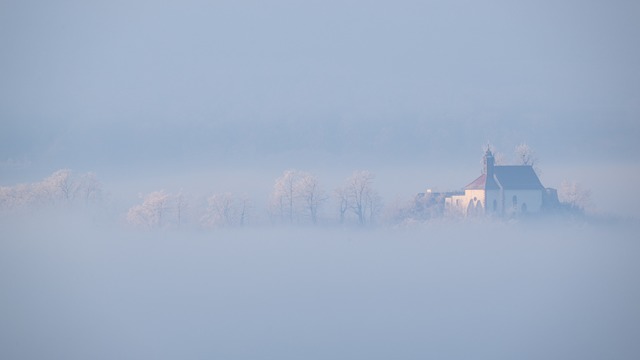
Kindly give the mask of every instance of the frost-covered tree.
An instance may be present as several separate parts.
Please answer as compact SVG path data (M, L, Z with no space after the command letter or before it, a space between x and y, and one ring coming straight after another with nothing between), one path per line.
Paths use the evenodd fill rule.
M335 190L335 196L339 205L339 218L340 224L344 224L347 212L349 209L349 200L348 193L346 187L340 187Z
M537 158L534 151L524 142L515 147L515 153L517 160L517 165L527 165L534 166L537 162Z
M570 209L582 212L590 205L590 190L582 188L582 185L574 181L570 181L564 180L561 184L560 188L558 192L558 197L560 202L567 205Z
M208 228L239 226L243 226L247 223L250 204L249 198L245 196L237 197L231 193L227 192L212 195L207 200L207 208L200 220L201 226Z
M252 207L252 203L247 195L242 195L244 196L239 197L237 201L238 207L238 226L243 227L247 225L249 220L249 215Z
M539 175L542 173L539 167L539 161L534 151L524 142L520 144L515 148L515 153L517 160L517 165L525 165L532 166L535 172Z
M17 207L15 195L16 190L15 187L0 186L0 212L8 212L12 209Z
M170 195L163 190L159 191L156 191L144 196L142 204L133 206L127 213L127 220L130 224L151 229L155 229L163 227L165 224L165 218L167 210L169 209Z
M309 173L303 172L298 174L298 178L295 184L295 197L296 203L302 212L307 215L313 224L316 224L318 219L318 211L321 205L327 198L320 186L317 178Z
M281 177L276 179L271 197L271 202L272 212L276 212L278 214L281 221L288 221L289 223L293 223L295 211L294 204L295 206L295 199L296 183L298 182L299 176L297 171L292 169L284 171Z
M327 198L320 186L317 178L313 175L309 173L296 170L286 170L275 182L273 191L271 197L271 208L272 214L279 218L281 221L291 223L298 221L303 217L308 217L313 224L317 223L318 217L318 211L321 205Z
M207 199L208 205L207 210L201 220L201 224L206 227L212 228L217 227L226 227L234 225L237 217L235 204L235 200L232 194L227 192L227 193L214 194Z
M0 209L4 212L11 212L24 210L36 202L35 195L36 195L34 190L35 186L31 184L19 184L12 186L0 187Z
M102 192L102 186L95 173L90 172L83 175L79 177L79 187L78 191L82 196L85 205L88 205L89 203L97 201L100 197Z
M181 190L174 197L174 203L176 215L177 227L181 226L184 220L185 211L188 207L188 203L187 199L181 188Z
M101 190L101 186L95 174L89 173L79 175L68 169L62 169L56 171L49 176L38 182L18 184L13 186L0 187L0 210L4 212L28 211L35 210L42 207L59 206L71 207L77 204L78 200L82 200L86 206L100 200Z
M373 181L375 177L370 171L356 171L348 178L346 183L343 188L336 192L340 195L341 207L343 203L357 218L360 225L364 225L368 223L373 223L381 208L381 200L379 196L372 186Z
M516 146L515 150L516 160L518 165L528 165L532 167L535 172L539 175L542 173L538 165L538 158L533 150L524 142L517 146Z
M70 169L62 169L57 171L56 171L51 175L38 184L36 186L36 191L39 193L51 203L57 203L61 201L65 203L69 203L73 202L79 189L79 185L72 173Z

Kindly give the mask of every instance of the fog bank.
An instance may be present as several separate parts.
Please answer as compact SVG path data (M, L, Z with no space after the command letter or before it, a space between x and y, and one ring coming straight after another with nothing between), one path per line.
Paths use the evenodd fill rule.
M524 359L608 358L635 359L640 353L635 336L640 330L640 288L637 281L640 266L636 260L640 247L635 237L639 224L593 225L582 223L433 223L412 229L360 230L336 229L249 229L191 233L110 231L101 228L61 225L61 220L34 226L3 223L0 232L0 277L4 294L1 300L0 356L4 358L99 359L159 358L297 359L356 358Z

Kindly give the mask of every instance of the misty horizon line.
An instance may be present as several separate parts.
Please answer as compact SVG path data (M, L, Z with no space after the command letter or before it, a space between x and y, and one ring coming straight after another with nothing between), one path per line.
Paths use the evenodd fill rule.
M410 198L383 199L375 185L375 174L367 171L355 171L342 185L327 191L314 174L292 169L284 171L280 177L272 181L273 187L268 194L257 195L250 189L217 192L211 189L193 192L182 187L176 192L168 192L162 189L141 192L136 196L123 196L106 189L94 173L77 174L68 169L61 169L39 182L0 187L0 209L6 215L36 213L41 210L56 209L72 214L77 211L87 210L105 222L151 230L162 229L198 228L202 229L227 228L238 228L271 225L281 226L378 227L411 227L430 222L451 221L481 221L485 219L501 221L547 219L562 217L586 220L598 220L611 217L604 214L593 214L585 212L588 199L564 198L559 210L545 214L531 214L501 219L495 216L468 217L446 211L442 202L445 195L458 192L417 192ZM361 186L364 192L358 200L350 188Z

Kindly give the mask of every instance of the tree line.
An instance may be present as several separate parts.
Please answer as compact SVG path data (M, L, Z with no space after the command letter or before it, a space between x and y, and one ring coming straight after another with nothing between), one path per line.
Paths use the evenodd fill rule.
M261 213L265 214L268 222L275 225L318 225L330 222L346 225L351 224L365 226L374 224L379 218L382 208L381 198L373 185L375 175L368 171L356 171L346 179L344 185L330 192L322 186L317 176L309 172L290 169L283 172L274 182L265 212L255 208L255 202L246 194L236 194L229 192L217 193L207 196L190 199L181 191L176 194L168 193L164 190L152 192L140 197L141 203L130 207L126 215L126 223L136 227L152 229L156 228L194 226L205 229L236 227L242 227L255 223L260 223ZM337 221L326 215L332 209L326 209L332 201L339 206L334 211L337 215Z
M100 202L102 198L102 186L95 173L90 172L82 174L77 174L67 168L56 171L39 182L19 184L14 186L0 186L0 213L15 213L28 212L47 207L70 207L81 204L86 206Z
M274 180L266 209L259 205L246 193L238 194L223 192L193 197L182 191L171 193L164 190L153 191L139 196L137 203L128 205L126 211L118 211L117 217L129 226L143 229L190 228L212 229L217 228L242 227L267 223L277 225L323 225L327 224L369 226L379 223L394 224L421 221L444 215L437 206L444 201L429 195L402 200L397 199L383 206L383 200L374 187L375 176L372 172L364 170L355 171L345 179L342 185L331 190L325 189L315 174L290 168ZM93 172L78 174L68 169L61 169L38 182L8 186L0 186L0 214L22 214L45 208L61 209L106 207L102 183ZM581 213L590 205L590 192L574 181L564 181L558 190L559 198L564 209L576 213ZM515 154L518 164L536 166L539 162L530 147L523 143L516 147ZM503 162L504 156L494 150L498 162Z

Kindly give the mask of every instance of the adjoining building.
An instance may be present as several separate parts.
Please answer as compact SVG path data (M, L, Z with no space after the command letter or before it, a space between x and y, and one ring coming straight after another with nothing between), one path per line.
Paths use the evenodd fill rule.
M483 159L484 167L482 175L464 187L464 194L445 197L445 211L450 214L456 214L467 216L484 214L508 217L516 216L521 214L538 213L551 206L553 202L557 203L557 192L553 189L545 189L531 165L503 166L495 165L495 158L488 147Z

